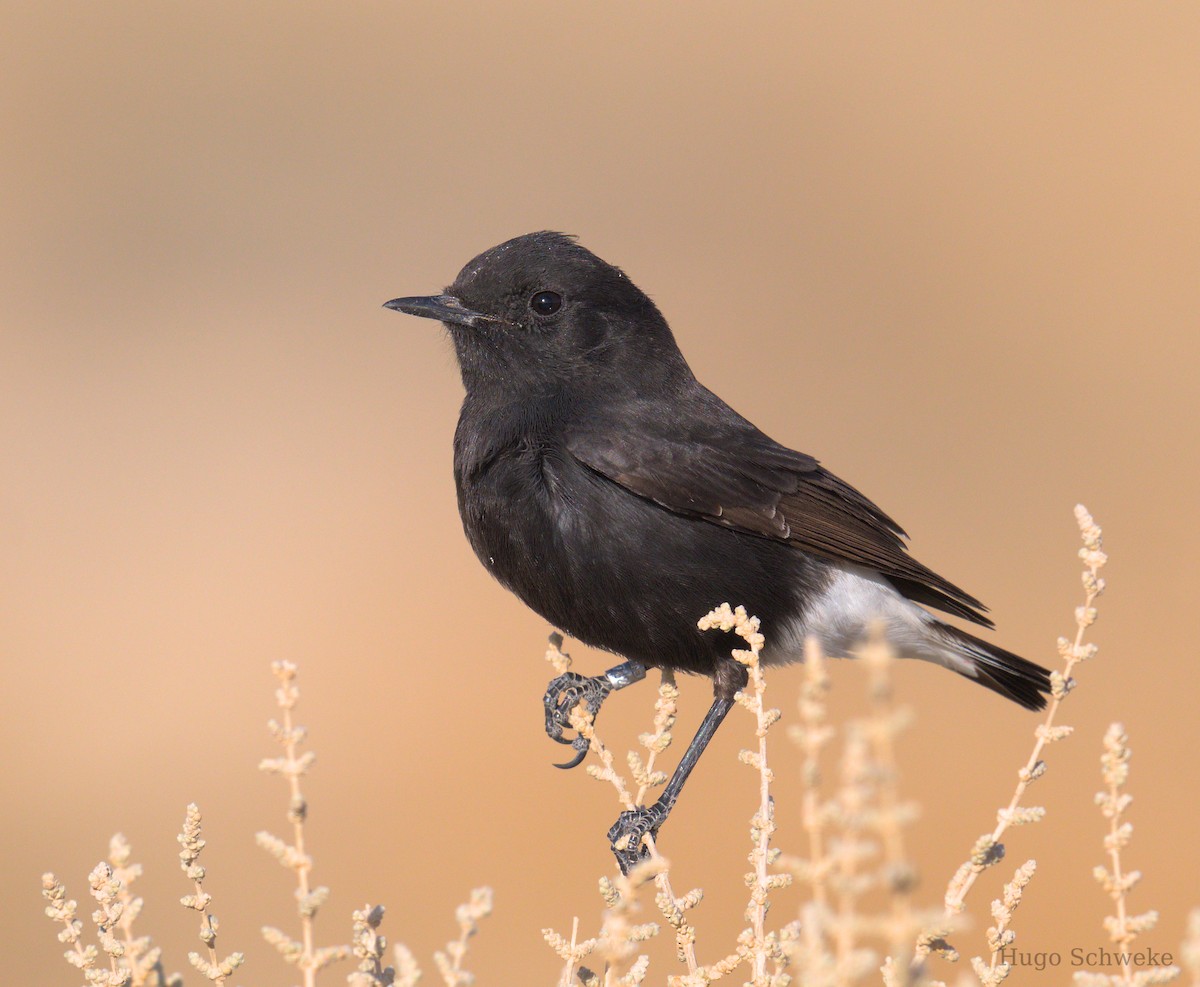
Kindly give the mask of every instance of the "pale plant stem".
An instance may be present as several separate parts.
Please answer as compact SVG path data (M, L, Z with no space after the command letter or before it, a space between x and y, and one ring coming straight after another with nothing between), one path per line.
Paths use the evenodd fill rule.
M1033 772L1040 759L1061 704L1067 693L1051 696L1042 727L1037 731L1035 743L1029 758L1019 775L1019 779L1006 810L999 813L997 823L991 834L992 843L996 843L1008 828L1013 813L1017 808L1034 776ZM967 895L982 870L972 870L964 879L954 895L947 899L947 915L960 910ZM1086 628L1085 623L1079 623L1073 648L1067 658L1062 674L1064 681L1069 683L1073 670L1081 660L1078 655L1082 646ZM1085 596L1084 608L1089 610L1099 594L1098 590L1088 590ZM1094 577L1099 567L1092 566L1090 570Z
M632 811L637 805L620 775L613 767L613 755L594 732L594 728L588 726L588 735L592 747L604 766L603 777L610 781L616 790L619 801L627 811ZM665 867L654 878L657 889L672 902L677 901ZM689 975L697 974L699 967L696 957L694 943L686 942L683 947L684 961L688 968ZM648 832L643 839L652 859L659 860L663 859L657 850L653 837Z
M885 859L893 868L904 866L903 839L898 826L893 823L887 823L884 828ZM898 889L893 888L890 893L892 917L896 920L896 929L907 929L911 912L911 892L904 888ZM881 792L880 802L885 814L898 810L899 801ZM904 945L904 940L891 942L893 954Z
M647 776L650 776L653 772L658 753L656 749L649 750L645 764L645 771ZM644 784L639 786L638 791L633 800L634 804L639 805L643 805L650 786L649 784Z
M668 685L674 689L675 683L674 672L663 670L663 684L660 688L659 699L656 703L655 732L644 743L647 749L644 776L648 782L640 785L634 801L639 805L643 804L650 788L649 779L653 774L654 767L659 751L658 745L664 735L669 732L669 726L674 723L676 698L671 698L669 707L662 705L668 701L663 694L664 687Z
M995 973L999 962L1002 950L992 950L990 954L990 959L988 968L991 973ZM1007 921L998 920L995 927L998 934L1004 933L1007 929Z
M232 953L222 961L216 952L217 922L210 910L212 897L204 891L203 884L206 869L199 862L205 843L202 837L202 818L197 804L191 803L187 808L182 830L177 839L182 848L179 857L180 867L192 883L194 892L179 899L182 905L199 915L200 930L198 935L205 947L207 960L198 952L189 952L188 960L204 978L219 985L224 984L234 970L245 961L242 953Z
M999 963L1001 952L1000 950L993 950L990 954L990 958L988 970L994 974ZM996 926L997 931L1001 933L1005 931L1005 926L998 922Z
M677 900L667 872L665 869L654 877L657 889L673 903ZM684 960L690 974L696 974L699 969L694 943L688 942L683 945ZM657 850L653 837L647 834L645 841L652 859L659 860L663 859Z
M212 939L205 942L210 963L215 967L219 966L219 957L215 949L215 942L216 930L213 924L212 916L206 905L201 913L202 926L211 933ZM205 893L199 880L194 880L195 893L199 900L204 900ZM226 978L222 976L216 982L222 985Z
M660 892L673 902L677 900L666 869L655 876L655 883ZM696 974L699 969L694 942L683 943L683 956L690 975ZM651 857L655 859L662 859L655 845L653 838L648 835L646 841Z
M1121 955L1122 976L1124 983L1132 983L1132 969L1130 959L1130 945L1135 937L1127 928L1126 892L1122 886L1123 874L1121 865L1119 836L1120 812L1112 812L1110 819L1109 852L1113 881L1118 891L1112 895L1115 904L1117 933L1112 937L1119 945L1118 951ZM1120 794L1119 787L1114 781L1110 781L1108 786L1112 805L1119 805Z
M825 878L826 874L825 851L822 827L820 821L819 799L816 790L809 789L805 792L802 816L805 830L807 835L812 872L811 886L813 902L822 914L828 909L828 893Z
M836 955L836 966L839 984L849 983L848 977L855 941L853 927L855 916L855 899L849 892L843 890L838 893L838 919L834 932ZM851 853L844 852L839 855L837 865L843 888L848 888L852 881L855 869Z
M651 750L648 755L645 764L646 773L649 774L653 772L657 755L657 751ZM634 803L639 805L644 804L644 800L648 792L650 785L641 785L634 799Z
M615 769L612 753L595 733L594 724L590 717L577 718L571 717L572 726L588 738L591 750L596 754L604 767L599 777L608 781L614 786L620 803L626 811L631 811L643 803L650 786L645 784L639 786L636 798L630 793L621 776ZM552 634L547 656L560 675L570 668L570 659L561 649L561 637ZM663 867L655 874L654 882L658 892L670 901L673 907L678 900L671 884L667 867ZM680 953L691 977L699 972L694 943L689 937L680 941ZM658 851L653 836L648 833L642 838L651 858L658 862L664 859ZM652 745L648 750L645 765L645 776L651 776L659 752ZM653 740L658 740L667 729L665 721L657 723ZM614 971L610 969L605 973L605 986L611 985ZM571 940L573 945L578 922L576 917ZM568 971L573 971L574 959L568 961ZM669 684L675 685L672 677Z
M850 930L854 915L853 903L847 895L840 898L839 919L835 933L836 953L836 968L838 972L838 984L850 984L847 972L850 968L850 961L853 949L854 940Z
M1004 885L1001 898L993 902L992 913L995 926L988 930L988 940L991 946L990 961L986 970L991 978L979 976L984 982L998 984L1008 977L1002 969L1001 957L1006 947L1016 938L1011 929L1014 912L1021 902L1025 888L1036 872L1036 861L1030 860L1017 869L1011 882ZM977 957L973 962L976 973L981 975Z
M574 916L572 926L572 930L570 944L570 954L560 980L560 987L572 987L575 972L576 958L575 952L577 944L577 940L579 924L579 920L578 916Z
M304 805L304 801L296 768L298 762L295 736L290 706L285 706L282 711L284 736L286 740L286 752L289 769L286 773L288 778L292 806ZM299 901L306 901L310 894L308 858L305 851L304 838L303 814L293 812L293 844L298 856L298 863L296 869ZM303 947L303 955L299 965L304 974L304 987L315 987L316 972L314 962L314 933L312 917L302 912L300 916Z
M667 730L666 720L656 721L656 730L649 743L644 773L647 778L652 775L659 751L656 744ZM669 877L668 871L664 868L661 872L655 875L655 884L660 893L667 896L673 903L676 899ZM686 942L683 946L684 961L688 968L689 974L695 974L699 968L696 957L694 943ZM632 803L623 803L627 809L631 809L636 805L642 805L648 793L649 784L639 785L638 792ZM645 841L653 858L661 859L654 842L653 835L647 834ZM673 674L668 681L664 672L664 680L674 685ZM675 719L672 713L671 720Z
M122 933L122 942L125 949L125 955L132 958L136 955L134 949L132 931L132 923L127 919L128 911L128 896L122 893L122 903L125 907L121 919L118 923L118 927Z
M989 972L994 974L999 963L1000 951L992 951L990 954L990 959L988 968ZM997 926L999 931L1004 931L1001 927Z
M896 713L890 699L889 683L879 682L873 690L876 720L872 734L873 755L881 775L878 794L885 859L893 875L898 875L906 866L903 835L899 818L902 806L898 784L898 768L891 731L891 720ZM912 923L912 895L910 886L906 881L902 886L888 888L894 931L890 945L892 955L898 955L906 946L907 935Z
M464 927L460 932L459 938L457 942L457 948L452 951L454 955L451 966L451 971L455 976L453 982L457 984L458 980L457 975L461 973L461 968L463 960L465 956L467 940L470 938L471 932L470 927Z
M119 969L116 955L109 951L101 934L101 944L104 948L104 952L109 955L110 965L110 969L113 975L114 982L117 982L117 977L119 973ZM97 899L100 903L100 908L97 912L93 913L93 919L95 920L102 915L106 916L107 910L107 903L101 899ZM97 920L98 931L103 931L103 925ZM109 927L109 935L111 935L111 926Z
M764 731L760 736L759 751L761 759L760 778L760 810L767 820L772 811L769 778L766 762L766 739ZM765 892L768 887L767 863L770 846L770 831L765 825L759 834L756 873L759 888ZM765 902L755 906L754 927L756 941L761 944L765 938L765 925L766 909ZM760 950L756 956L755 971L755 978L765 977L766 972L767 954ZM759 703L761 714L761 693Z
M762 947L766 934L765 924L767 908L766 898L770 885L767 872L773 823L773 807L770 790L771 775L767 763L767 732L769 727L763 706L765 682L756 654L750 668L750 679L754 689L753 710L756 716L758 742L759 793L760 797L758 838L755 859L756 894L752 898L752 921L755 939L753 974L755 983L766 977L767 953Z
M726 603L701 619L698 624L702 630L718 628L724 631L732 630L747 643L749 650L734 650L731 655L746 668L746 684L752 688L748 693L745 687L734 697L736 701L754 715L758 751L742 750L738 759L758 770L760 804L750 826L754 848L749 857L755 871L746 878L752 894L743 917L750 923L748 943L739 936L739 951L727 959L735 963L742 959L752 971L748 986L761 987L767 983L767 963L774 952L778 972L782 965L783 955L768 939L766 924L770 893L773 888L787 886L791 879L785 876L772 876L768 871L773 856L771 841L775 830L773 801L771 793L772 774L767 761L767 734L781 716L779 709L766 709L764 702L766 682L760 658L764 640L757 617L749 617L741 605L734 610ZM723 961L717 965L729 973L732 968Z
M867 808L863 782L864 761L868 757L867 746L870 740L860 732L851 731L847 737L841 768L841 784L838 796L841 819L840 842L834 857L838 877L836 892L838 920L833 924L837 979L838 984L850 984L859 925L857 911L859 893L855 888L863 834L861 821Z
M767 734L781 716L779 709L767 709L764 703L765 677L760 658L765 641L757 618L748 615L741 605L735 609L724 603L700 619L697 624L701 630L733 631L748 645L748 649L733 650L732 657L746 669L745 684L733 699L754 715L758 751L742 749L738 760L758 770L760 807L751 821L751 835L754 848L749 856L755 872L746 876L751 898L743 915L750 926L738 939L739 950L703 971L707 982L731 972L741 962L746 962L752 972L746 987L763 987L767 982L767 964L774 954L778 974L786 962L779 943L772 944L765 929L771 889L790 885L791 877L770 875L769 866L778 853L772 851L771 842L775 830L773 801L771 793L772 774L767 759ZM795 927L789 927L791 936L795 934Z
M123 944L125 948L125 955L130 958L131 984L135 987L139 987L144 982L144 978L137 975L137 965L134 960L139 957L134 944L130 906L133 899L123 881L120 896L123 907L122 915L118 925L123 935ZM210 955L215 953L210 947Z
M589 728L589 739L596 754L605 768L604 776L617 792L618 801L630 812L638 806L626 785L624 780L612 765L612 753L595 733L594 728ZM672 884L665 868L654 876L654 884L662 894L670 898L672 902L677 901ZM696 947L694 943L685 943L683 949L684 962L688 967L688 974L695 974L701 967L696 961ZM643 840L653 860L663 860L658 848L654 844L654 837L647 833Z
M1085 593L1084 603L1075 610L1076 631L1074 642L1059 637L1057 650L1064 663L1062 671L1054 671L1049 674L1050 695L1044 719L1035 731L1035 742L1028 760L1018 773L1018 780L1008 805L998 811L994 830L978 839L972 848L970 858L959 867L946 889L940 928L930 927L919 937L913 963L917 975L930 952L941 952L953 960L955 951L943 939L944 932L954 927L957 917L964 909L965 898L981 873L1004 856L1004 846L999 840L1010 826L1038 821L1046 814L1044 807L1024 807L1021 803L1030 784L1044 773L1047 766L1041 756L1047 744L1071 734L1071 727L1054 725L1062 702L1074 687L1073 672L1077 664L1094 656L1097 651L1096 645L1083 643L1086 631L1096 620L1097 614L1093 605L1106 586L1098 572L1108 562L1102 547L1102 531L1082 504L1077 504L1074 513L1084 545L1077 553L1084 563L1082 582ZM1021 888L1028 881L1030 874L1022 877ZM1011 893L1017 894L1020 888L1014 885ZM993 971L1000 968L993 962Z
M83 962L86 954L78 939L71 943L75 954L81 961L78 969L85 970L89 966ZM68 931L72 930L71 920L63 917L62 922L64 926Z
M827 859L819 789L820 775L820 757L825 741L822 735L825 707L822 697L827 681L824 670L824 659L816 639L808 638L805 642L805 655L806 693L800 704L800 712L803 723L800 735L804 754L803 775L804 792L802 806L802 824L807 837L809 853L811 898L817 915L823 920L828 913L829 893L827 882L829 864Z

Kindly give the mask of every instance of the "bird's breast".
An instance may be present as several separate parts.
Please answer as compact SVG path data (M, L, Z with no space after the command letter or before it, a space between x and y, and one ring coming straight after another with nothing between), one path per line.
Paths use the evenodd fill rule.
M589 644L650 665L709 673L733 645L718 634L701 635L695 621L721 602L739 603L766 619L789 613L801 553L764 539L743 536L714 524L676 514L628 491L585 467L553 444L530 440L513 444L484 460L460 459L457 476L460 512L467 537L485 569L556 627Z
M483 462L461 464L457 472L458 502L464 530L476 555L491 574L535 609L563 627L569 627L565 587L571 583L573 558L579 551L568 530L577 524L571 517L571 500L559 468L555 468L553 452L544 443L525 438Z

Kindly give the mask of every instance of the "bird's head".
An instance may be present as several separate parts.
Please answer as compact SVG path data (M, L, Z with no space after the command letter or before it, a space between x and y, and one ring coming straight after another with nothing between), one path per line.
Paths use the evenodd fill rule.
M384 307L441 321L451 333L467 390L487 389L518 399L528 394L553 390L616 390L658 388L689 373L668 326L653 302L622 273L562 233L542 232L520 236L487 250L469 262L441 295L392 299Z

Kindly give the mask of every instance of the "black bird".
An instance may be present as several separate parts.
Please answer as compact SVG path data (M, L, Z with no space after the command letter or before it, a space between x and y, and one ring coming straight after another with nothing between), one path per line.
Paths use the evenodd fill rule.
M746 669L731 658L729 639L697 629L697 618L725 601L761 617L767 637L765 664L800 661L806 636L815 636L829 656L851 656L873 627L882 626L897 654L940 664L1030 709L1042 709L1050 685L1047 670L935 618L924 605L990 627L980 602L908 555L898 523L811 457L776 443L696 380L658 308L624 273L559 232L538 232L510 240L472 259L442 295L391 299L385 307L441 321L451 334L466 391L453 444L458 503L466 535L483 566L534 610L569 635L628 660L601 676L560 675L545 696L547 733L578 752L567 768L582 761L588 742L562 738L570 710L582 700L594 714L607 694L641 679L651 667L708 675L715 682L712 706L657 803L621 816L608 835L623 871L643 854L642 835L656 833L673 806L689 773L746 682Z

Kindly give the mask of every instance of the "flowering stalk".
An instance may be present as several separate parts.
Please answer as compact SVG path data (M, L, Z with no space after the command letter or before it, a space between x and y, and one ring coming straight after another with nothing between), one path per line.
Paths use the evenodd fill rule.
M1054 725L1060 706L1076 685L1072 673L1078 664L1095 656L1098 650L1096 644L1084 643L1085 633L1098 617L1093 604L1105 588L1105 581L1098 573L1108 560L1102 548L1102 531L1083 505L1076 505L1075 516L1084 543L1078 554L1084 564L1082 579L1085 595L1084 603L1075 610L1076 632L1074 641L1059 637L1058 652L1064 661L1063 671L1051 671L1051 695L1044 720L1036 729L1034 747L1026 763L1018 772L1018 781L1007 807L1000 809L994 829L977 840L969 860L961 866L949 884L945 896L945 921L948 926L952 918L964 910L964 899L981 872L1002 859L1005 850L1000 840L1009 827L1040 821L1046 810L1039 806L1023 807L1021 803L1030 784L1044 774L1047 765L1041 756L1046 745L1068 736L1073 727ZM928 934L918 946L918 961L931 951Z

